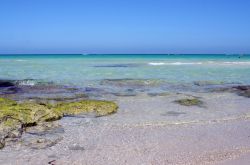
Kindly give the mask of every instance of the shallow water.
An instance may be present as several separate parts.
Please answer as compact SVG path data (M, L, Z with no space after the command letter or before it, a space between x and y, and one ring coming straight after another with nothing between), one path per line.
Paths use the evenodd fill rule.
M191 83L194 81L209 81L231 83L237 83L250 84L250 55L167 55L0 55L0 79L36 79L66 85L85 86L98 85L99 81L103 79L124 79L128 78L137 79L161 79L175 83Z

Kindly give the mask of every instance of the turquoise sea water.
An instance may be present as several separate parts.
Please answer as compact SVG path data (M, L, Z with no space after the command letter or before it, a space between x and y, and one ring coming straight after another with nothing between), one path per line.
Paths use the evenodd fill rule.
M103 79L123 79L127 78L132 79L160 79L175 83L191 83L195 81L209 81L229 83L233 83L250 84L250 55L200 55L196 54L184 55L142 55L93 55L61 55L0 55L0 79L11 79L15 80L28 79L35 79L52 82L65 85L86 86L98 84L99 81Z

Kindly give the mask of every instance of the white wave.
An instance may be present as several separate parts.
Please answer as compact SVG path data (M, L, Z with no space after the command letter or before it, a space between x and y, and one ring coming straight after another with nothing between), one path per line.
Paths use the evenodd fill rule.
M175 62L173 63L169 63L172 65L199 65L203 63L201 62L185 62L187 63L183 62Z
M33 86L37 84L37 82L33 80L20 80L22 81L18 81L18 85L29 86Z
M199 65L204 63L201 62L173 62L169 63L157 62L151 62L147 64L156 66L163 65Z
M159 62L150 62L149 65L153 65L156 66L161 65L165 65L165 63Z
M250 62L237 62L233 61L231 62L224 62L224 64L236 64L245 65L249 65L250 63Z
M28 60L17 59L19 60L14 60L18 62L24 62Z

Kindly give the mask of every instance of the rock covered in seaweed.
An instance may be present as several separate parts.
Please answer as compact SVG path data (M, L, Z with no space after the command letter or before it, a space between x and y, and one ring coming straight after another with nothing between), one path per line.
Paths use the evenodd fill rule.
M18 104L18 103L12 100L1 98L0 99L0 139L3 143L6 138L10 138L14 137L11 135L16 135L18 136L22 134L23 130L23 128L36 125L40 122L44 122L57 120L61 118L62 117L62 113L52 109L48 106L46 105L35 104L37 103L26 102Z
M118 106L114 102L108 101L90 100L86 100L75 102L62 103L55 105L44 104L40 104L32 102L28 102L18 103L10 99L0 98L0 148L4 147L6 138L12 138L11 134L15 135L16 133L21 135L24 129L24 128L28 127L35 126L40 123L54 121L59 119L66 115L76 115L84 113L84 114L89 113L94 113L98 116L102 116L111 114L117 112Z
M200 106L204 103L202 101L196 98L188 98L184 99L176 100L175 102L181 105L186 106Z
M114 102L108 101L90 100L85 100L77 102L63 103L59 104L54 108L58 111L61 112L65 115L76 115L84 113L90 113L94 112L97 116L102 116L110 114L117 112L118 106Z
M0 117L1 119L5 117L11 118L17 120L24 125L35 125L39 122L51 121L60 119L62 117L62 113L57 111L56 111L51 107L47 105L38 104L30 102L25 102L18 104L15 102L7 100L5 103L0 105Z

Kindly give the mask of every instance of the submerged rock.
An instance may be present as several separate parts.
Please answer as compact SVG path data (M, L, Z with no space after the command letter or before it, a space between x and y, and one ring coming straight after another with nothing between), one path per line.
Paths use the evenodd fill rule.
M33 149L45 149L49 147L51 147L55 145L63 139L62 137L60 137L53 139L43 138L39 138L29 139L29 141L25 141L23 142L25 146L29 147Z
M202 101L196 98L186 98L188 99L184 99L176 100L175 102L181 105L186 106L200 106L204 103Z
M220 85L224 84L224 82L218 81L196 81L195 80L194 85L199 86L203 86L216 85Z
M13 81L8 80L0 80L0 87L12 87L16 85L12 82Z
M104 79L106 80L102 80L100 84L103 85L109 85L123 87L143 87L147 86L150 87L155 86L159 86L163 84L164 82L165 81L154 79Z
M83 151L86 149L84 147L77 144L73 144L73 145L68 147L70 151L71 150L79 151Z
M176 116L187 114L183 112L171 111L169 111L163 114L160 115L165 116L171 116L178 117Z
M237 85L239 86L235 86L225 87L219 88L212 90L215 92L230 92L235 93L240 96L244 96L245 97L250 98L250 85Z
M171 94L168 92L163 92L159 93L147 93L147 95L152 97L159 96L169 96Z
M236 91L238 94L238 95L250 98L250 85L248 85L242 86L244 85L240 86L233 87Z

